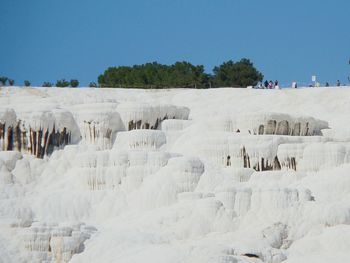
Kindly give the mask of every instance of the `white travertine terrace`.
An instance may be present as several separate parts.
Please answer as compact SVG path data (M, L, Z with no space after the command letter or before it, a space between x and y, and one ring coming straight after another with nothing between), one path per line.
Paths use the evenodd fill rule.
M173 90L18 88L1 87L0 95L0 262L137 262L246 263L347 262L350 243L350 140L349 104L350 90L343 88L287 90L249 90L245 89Z
M35 109L29 109L27 105L18 109L16 112L12 109L7 108L3 109L0 108L0 147L3 151L7 150L9 151L16 150L25 153L29 153L41 158L45 155L51 154L54 150L55 147L62 147L71 143L76 143L79 139L80 135L72 115L69 111L57 108L50 109L45 103L44 105L36 105Z

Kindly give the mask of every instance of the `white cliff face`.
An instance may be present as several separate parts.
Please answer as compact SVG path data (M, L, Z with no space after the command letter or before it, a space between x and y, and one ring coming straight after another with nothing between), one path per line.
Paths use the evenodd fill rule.
M54 88L5 88L0 89L0 261L9 262L198 262L346 262L349 239L350 221L350 133L348 101L350 90L343 88L311 90L256 90L234 89L192 90L58 89Z
M58 108L55 108L50 105L39 105L34 102L32 107L26 105L18 108L16 111L11 108L0 108L0 146L3 151L10 151L14 150L25 153L29 153L41 158L52 153L55 148L61 148L68 144L78 142L80 135L72 115L69 111Z
M88 144L97 145L103 149L110 149L112 146L116 136L116 132L125 130L121 120L119 113L114 109L117 107L117 103L91 103L89 104L82 104L71 106L70 108L72 111L80 131L81 137L83 143Z

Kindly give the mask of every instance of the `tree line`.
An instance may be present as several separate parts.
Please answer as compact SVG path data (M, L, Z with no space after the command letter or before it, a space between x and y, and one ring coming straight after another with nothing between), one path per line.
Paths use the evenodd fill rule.
M194 65L185 61L175 63L171 65L166 65L155 62L140 65L128 66L110 67L103 72L98 78L98 84L102 87L142 88L200 88L223 87L242 87L253 86L263 79L263 75L257 70L249 59L242 59L237 62L230 60L218 66L214 67L213 74L205 73L204 65Z
M236 62L230 60L214 67L211 74L206 73L203 65L194 65L186 61L182 61L169 65L161 64L157 62L147 63L139 65L111 67L107 68L104 73L98 76L98 83L90 82L88 87L101 87L140 88L148 89L153 88L157 89L166 88L201 88L224 87L240 87L255 86L258 82L263 80L263 75L257 70L249 59L244 58ZM56 81L55 85L50 82L44 82L41 87L78 87L80 82L76 79L67 80L61 79ZM0 85L5 86L6 84L13 86L15 81L6 77L0 77ZM32 84L26 79L22 85L29 86Z
M59 87L72 87L74 88L79 86L79 82L77 79L73 79L69 80L70 81L63 79L59 79L61 80L57 80L55 84L47 81L43 82L42 87L54 87L52 86ZM0 86L5 86L8 84L9 86L13 86L15 83L15 81L14 80L4 76L1 76L0 79ZM31 86L31 85L30 81L24 79L23 86L27 87ZM90 85L95 85L93 86L97 87L97 84L93 82L91 82Z

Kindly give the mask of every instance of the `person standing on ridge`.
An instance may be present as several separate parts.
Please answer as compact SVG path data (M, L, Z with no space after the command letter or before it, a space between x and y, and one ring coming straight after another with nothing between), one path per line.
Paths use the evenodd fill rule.
M265 89L269 88L268 87L268 83L269 84L267 80L265 80L264 85Z
M279 84L278 80L275 80L275 81L274 85L275 89L279 89Z
M271 79L268 84L268 88L271 89L273 88L273 83Z

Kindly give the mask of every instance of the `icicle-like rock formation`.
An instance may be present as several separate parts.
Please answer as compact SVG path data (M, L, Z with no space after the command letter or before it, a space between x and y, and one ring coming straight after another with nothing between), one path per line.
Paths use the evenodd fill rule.
M166 143L166 138L165 134L161 131L149 130L133 130L131 131L118 133L118 135L113 148L117 149L134 150L157 150Z
M280 157L284 168L295 169L294 160L297 157L295 151L285 151L286 147L295 147L303 142L308 143L324 142L328 139L316 136L311 137L291 136L255 135L251 136L231 133L205 133L200 136L193 135L193 137L184 137L183 140L179 140L173 148L174 151L181 153L189 153L206 159L218 165L225 167L231 166L234 168L253 168L258 171L271 170L280 170L281 166ZM278 153L279 147L282 147L279 156ZM288 146L284 147L285 144L295 146Z
M29 153L41 158L52 153L55 148L59 148L71 143L76 143L79 139L80 135L72 115L69 111L58 109L47 110L47 105L43 105L43 107L38 106L38 110L32 110L25 107L15 113L15 111L11 109L2 109L0 113L1 114L0 125L0 144L3 151L9 151L14 150L25 153Z
M157 172L160 168L165 166L172 155L165 152L130 151L113 150L109 151L101 151L94 153L85 153L77 155L76 159L78 165L69 172L80 177L83 184L88 186L88 189L93 190L100 190L109 189L130 191L138 188L146 177Z
M94 103L90 104L75 105L71 108L79 127L82 138L84 143L90 144L94 144L99 146L103 149L109 149L111 148L116 137L117 132L125 130L125 129L121 120L119 114L115 109L117 105L116 103Z
M97 230L92 227L87 226L81 223L73 225L44 224L36 223L30 227L23 230L22 233L23 245L28 252L29 256L33 262L69 262L73 255L84 251L84 242L91 237L91 235Z
M288 114L274 113L255 113L253 114L246 114L222 117L218 116L217 118L206 121L200 125L208 128L213 131L218 131L237 132L245 134L258 135L279 135L302 136L306 136L321 135L321 130L328 128L328 123L324 121L316 119L312 117L300 116L293 116Z
M5 108L0 108L0 150L5 151L14 149L13 148L13 132L15 127L17 123L15 111L13 109Z
M118 106L117 111L119 112L124 124L126 130L143 129L158 129L162 121L168 119L174 119L187 120L189 115L189 109L185 107L178 107L171 105L164 105L152 106L146 103L123 103Z
M336 167L346 163L350 163L350 144L346 143L330 142L325 143L316 143L288 144L283 144L278 147L278 151L277 155L283 169L284 168L297 170L304 171L317 171L321 169Z

